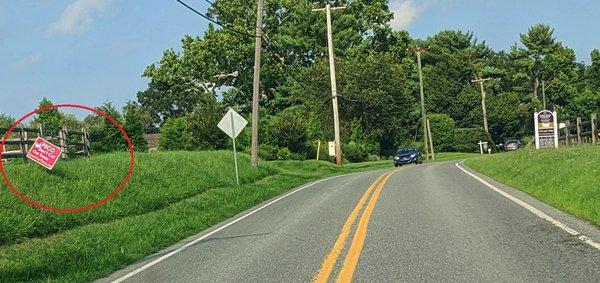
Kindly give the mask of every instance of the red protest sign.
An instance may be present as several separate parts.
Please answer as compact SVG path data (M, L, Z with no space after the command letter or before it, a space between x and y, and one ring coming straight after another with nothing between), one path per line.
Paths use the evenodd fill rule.
M50 170L54 167L60 157L62 153L62 149L54 145L42 138L38 137L26 156L33 161Z

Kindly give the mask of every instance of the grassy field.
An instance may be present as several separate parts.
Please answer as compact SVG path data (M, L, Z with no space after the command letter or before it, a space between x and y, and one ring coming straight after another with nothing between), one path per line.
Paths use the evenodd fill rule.
M600 147L587 146L536 151L532 150L524 150L471 159L467 160L466 164L473 169L510 186L521 190L559 209L589 221L600 227Z

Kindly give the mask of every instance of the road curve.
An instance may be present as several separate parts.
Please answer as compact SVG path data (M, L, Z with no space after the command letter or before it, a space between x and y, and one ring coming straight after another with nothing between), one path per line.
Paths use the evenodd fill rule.
M464 172L453 162L414 166L335 177L304 188L274 202L269 202L258 211L253 209L99 281L100 282L296 282L350 280L358 282L427 281L576 281L593 282L600 281L600 250L585 241L600 243L600 229L550 207L520 192L476 174L500 190L581 234L575 236L496 191Z

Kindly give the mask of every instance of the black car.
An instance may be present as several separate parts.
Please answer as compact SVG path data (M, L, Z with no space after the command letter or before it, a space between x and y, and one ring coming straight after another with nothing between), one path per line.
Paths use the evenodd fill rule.
M394 163L395 167L398 167L407 164L413 163L417 164L421 164L422 163L421 158L421 152L415 148L411 147L405 147L407 148L402 148L398 150L394 157Z

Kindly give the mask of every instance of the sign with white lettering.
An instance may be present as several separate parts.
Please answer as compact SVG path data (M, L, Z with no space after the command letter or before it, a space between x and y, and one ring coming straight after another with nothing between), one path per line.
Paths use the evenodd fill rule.
M42 138L38 137L29 151L26 157L39 164L49 170L52 170L55 165L59 159L62 153L62 149L56 146Z

